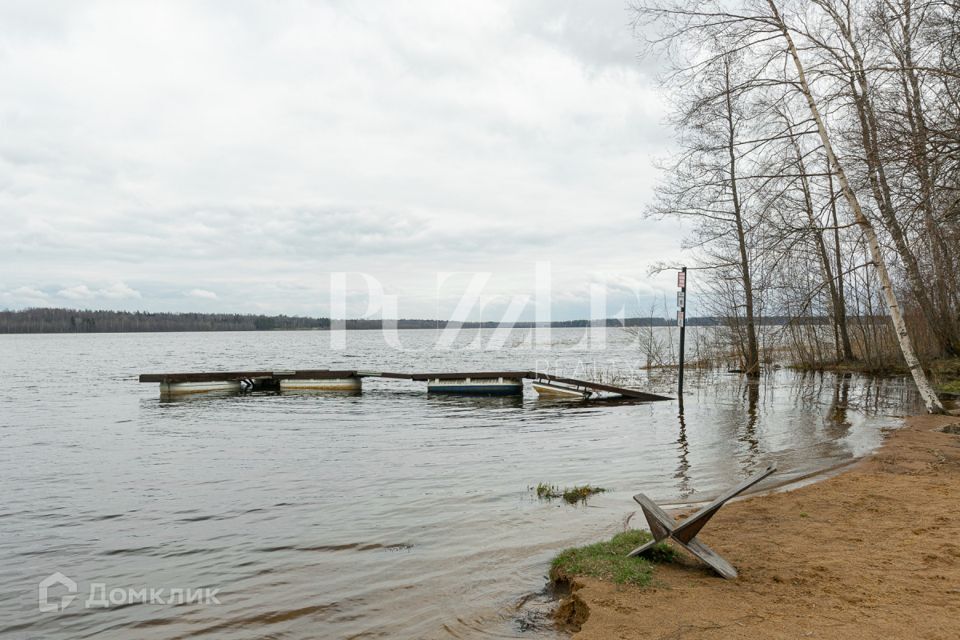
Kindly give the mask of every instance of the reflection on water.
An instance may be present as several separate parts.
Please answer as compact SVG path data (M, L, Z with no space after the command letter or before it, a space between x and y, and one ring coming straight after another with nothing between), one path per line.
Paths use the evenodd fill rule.
M689 450L689 443L687 439L685 417L681 407L678 417L679 428L678 431L678 437L676 442L678 450L678 461L677 468L674 478L678 480L677 487L677 496L682 500L687 499L693 492L690 475Z
M500 351L432 351L433 332L403 332L404 351L386 350L377 332L350 333L347 351L330 352L324 333L250 333L0 336L5 385L0 390L0 482L6 500L0 510L0 628L14 637L182 638L319 637L554 637L540 624L547 597L540 593L550 558L558 549L612 534L635 508L630 496L642 490L661 502L709 498L757 468L776 461L783 477L798 477L866 453L878 444L895 417L916 410L916 397L904 380L769 371L758 382L725 373L688 372L683 412L675 402L550 402L527 396L487 398L428 395L422 382L366 379L363 395L249 394L160 402L156 386L135 383L141 371L376 367L385 370L499 370L537 368L572 377L596 370L662 393L672 391L672 372L637 373L635 353L612 336L604 353L579 350L578 332L554 330L552 352L534 351L523 344ZM156 604L83 608L92 582L119 589L217 587L220 605ZM59 615L37 611L37 584L57 570L77 581L81 596ZM565 486L588 483L610 488L583 507L538 501L527 488L543 482Z

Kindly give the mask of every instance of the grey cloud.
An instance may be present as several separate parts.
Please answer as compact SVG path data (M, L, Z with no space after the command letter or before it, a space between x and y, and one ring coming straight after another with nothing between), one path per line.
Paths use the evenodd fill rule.
M556 289L570 292L570 313L584 302L575 295L595 272L614 274L614 283L644 281L647 264L677 255L677 224L638 219L654 182L650 159L668 146L667 132L658 125L662 102L634 57L635 45L623 2L483 2L464 8L453 3L273 3L244 0L236 3L172 2L6 3L0 10L8 34L0 43L0 82L13 89L0 96L0 115L9 126L0 145L0 293L0 305L17 307L72 300L119 307L197 310L322 311L331 271L369 271L407 302L406 315L432 316L437 304L432 286L437 271L492 271L491 296L529 293L534 260L552 260Z

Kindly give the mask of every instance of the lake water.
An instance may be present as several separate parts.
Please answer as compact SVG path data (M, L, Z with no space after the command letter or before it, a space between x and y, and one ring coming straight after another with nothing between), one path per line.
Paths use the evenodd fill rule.
M140 372L258 369L334 368L414 371L530 369L637 384L654 391L673 391L672 373L648 375L636 369L641 358L624 333L609 332L604 350L582 344L582 331L554 329L547 343L534 348L518 333L489 350L491 334L465 330L450 350L437 350L434 331L400 331L401 351L387 345L379 332L349 332L345 348L334 349L326 332L272 332L0 336L0 636L19 638L395 638L558 637L537 623L548 560L561 548L611 535L635 509L630 496L641 490L669 502L709 497L758 468L777 461L781 480L828 468L872 450L901 415L918 410L915 394L905 380L797 374L783 368L766 373L759 384L748 384L737 374L688 372L684 419L679 420L676 403L558 403L539 400L529 388L523 398L464 398L428 396L422 382L365 380L362 396L244 395L161 402L156 385L137 384ZM529 489L541 481L563 486L590 483L611 489L580 506L539 501ZM38 610L38 584L56 571L76 582L77 598L57 613ZM216 601L179 603L175 589L216 589ZM117 601L109 606L84 606L96 586ZM58 603L68 587L52 586L49 599ZM139 594L162 588L153 602Z

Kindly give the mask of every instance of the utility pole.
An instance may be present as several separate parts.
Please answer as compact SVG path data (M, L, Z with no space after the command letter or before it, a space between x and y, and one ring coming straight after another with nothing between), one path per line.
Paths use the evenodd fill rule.
M686 320L685 316L687 285L686 278L688 269L684 266L678 273L678 284L679 290L677 296L677 320L680 331L679 356L678 395L679 403L682 411L683 401L684 358L685 340L685 332Z

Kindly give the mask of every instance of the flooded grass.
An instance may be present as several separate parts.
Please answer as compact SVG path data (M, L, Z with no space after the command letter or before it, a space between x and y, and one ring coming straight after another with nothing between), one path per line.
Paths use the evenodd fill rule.
M940 385L939 389L946 393L956 394L960 394L960 378Z
M951 359L942 359L934 361L930 367L932 374L934 384L938 392L953 395L960 395L960 358L955 358Z
M562 494L556 486L543 483L539 483L535 488L536 495L540 499L552 499L560 497Z
M579 485L561 490L556 485L552 485L545 483L539 483L534 489L539 499L551 500L561 498L569 504L584 503L591 496L600 493L606 492L607 488L589 485Z
M570 488L565 488L562 494L562 498L569 504L574 504L578 502L586 502L587 498L596 494L606 492L605 488L588 485L577 486Z
M627 553L651 540L651 534L642 530L629 530L614 536L611 540L584 546L566 549L556 556L551 563L550 578L553 583L568 582L573 576L586 576L621 584L631 584L637 586L647 586L652 578L654 564L673 560L676 553L674 549L664 543L658 544L653 550L649 558L628 557Z

